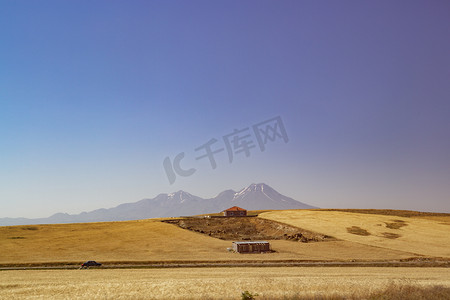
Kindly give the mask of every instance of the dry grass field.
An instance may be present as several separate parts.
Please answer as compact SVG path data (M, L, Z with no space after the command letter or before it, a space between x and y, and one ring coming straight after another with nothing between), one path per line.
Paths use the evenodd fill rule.
M424 214L419 214L407 217L389 214L385 215L369 213L360 213L341 211L319 210L292 210L290 211L275 211L262 213L260 217L278 221L309 230L333 236L339 239L364 245L380 247L380 249L388 249L413 253L428 256L450 258L450 215L441 215L431 216Z
M226 247L231 247L231 242L221 240L179 228L175 225L168 224L153 220L141 221L104 223L47 225L0 227L0 264L35 263L64 262L80 262L91 259L97 260L103 263L122 261L191 261L246 260L383 260L405 258L411 257L412 254L400 251L387 250L345 241L334 241L319 243L304 243L281 240L271 241L272 246L277 252L264 254L242 255L226 251Z
M422 256L450 258L449 217L440 215L402 216L338 211L308 210L261 212L260 217L273 220L337 238L319 242L303 242L287 240L270 240L272 247L276 252L264 254L238 254L229 252L225 249L231 246L231 242L181 228L174 224L165 223L158 219L118 222L18 226L0 227L0 266L31 263L47 265L53 263L80 263L87 260L96 260L106 265L124 262L235 262L268 261L288 260L301 261L388 261ZM256 299L362 299L450 299L450 268L428 267L323 267L244 267L129 269L47 270L12 270L0 271L0 299L240 299L241 293L246 290L259 295ZM398 296L385 297L388 292Z
M247 291L260 295L255 299L295 299L299 297L326 296L363 298L384 288L394 281L399 285L413 285L417 287L428 287L438 285L446 287L446 296L450 296L450 269L446 268L366 268L362 267L330 268L308 268L289 267L287 268L198 268L193 269L95 270L88 270L4 271L0 272L0 299L240 299L241 291Z
M226 248L231 246L231 242L218 239L202 234L182 229L175 225L161 222L157 219L121 222L65 224L0 227L0 264L67 262L82 262L86 260L96 260L103 263L123 261L201 261L256 260L384 260L408 258L414 255L408 252L375 247L349 241L333 241L317 243L305 243L281 240L271 241L272 248L278 252L265 254L242 255L228 252Z
M81 262L87 260L97 260L103 263L118 262L194 261L281 260L319 260L338 261L361 260L390 260L405 259L420 255L434 257L450 257L449 216L436 216L422 215L407 217L338 211L315 210L263 211L258 218L265 218L299 227L303 229L335 237L340 240L331 240L324 242L305 243L285 240L270 240L274 253L246 255L231 253L225 250L231 246L231 241L222 240L203 234L183 229L173 224L163 223L160 219L120 222L13 226L0 227L0 265L27 263L36 263Z

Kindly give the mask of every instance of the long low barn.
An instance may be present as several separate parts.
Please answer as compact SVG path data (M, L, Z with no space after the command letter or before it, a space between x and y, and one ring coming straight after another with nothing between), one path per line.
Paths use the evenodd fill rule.
M240 242L233 242L232 247L235 252L242 253L253 253L270 252L270 246L269 242L265 241L244 241Z

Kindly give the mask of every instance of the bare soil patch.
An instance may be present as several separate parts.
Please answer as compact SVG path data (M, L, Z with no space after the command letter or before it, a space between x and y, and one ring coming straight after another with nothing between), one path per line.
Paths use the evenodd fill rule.
M364 236L368 236L371 235L368 231L364 229L357 226L353 226L351 227L347 227L347 232L351 233L352 234Z
M165 220L161 221L179 226L181 228L210 236L218 239L227 240L243 241L248 240L285 240L296 241L305 243L310 242L316 242L336 240L335 238L323 234L317 233L282 223L257 217L226 217L221 218L188 218Z
M383 233L383 237L390 239L395 239L401 237L401 235L395 233L383 232L382 235Z
M392 229L400 229L400 228L408 225L405 221L401 220L391 220L394 222L385 222L387 228Z

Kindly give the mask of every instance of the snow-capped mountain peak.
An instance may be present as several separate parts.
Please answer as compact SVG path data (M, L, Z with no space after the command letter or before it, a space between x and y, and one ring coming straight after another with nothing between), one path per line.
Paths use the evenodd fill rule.
M315 207L302 203L286 196L282 195L269 186L263 183L249 185L238 192L231 190L225 190L213 198L205 199L195 196L182 190L168 194L160 194L152 199L145 199L132 203L126 203L110 209L100 209L75 215L63 214L59 213L47 218L36 219L14 218L6 218L0 219L0 225L16 225L64 223L87 222L114 221L119 221L163 217L173 217L194 215L220 212L232 206L238 206L248 210L303 209Z

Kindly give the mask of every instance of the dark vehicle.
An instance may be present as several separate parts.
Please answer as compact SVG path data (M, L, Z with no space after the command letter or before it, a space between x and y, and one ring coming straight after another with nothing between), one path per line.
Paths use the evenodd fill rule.
M84 263L81 266L81 268L88 268L93 266L95 267L103 265L100 263L95 262L97 261L88 261Z

